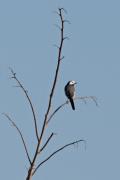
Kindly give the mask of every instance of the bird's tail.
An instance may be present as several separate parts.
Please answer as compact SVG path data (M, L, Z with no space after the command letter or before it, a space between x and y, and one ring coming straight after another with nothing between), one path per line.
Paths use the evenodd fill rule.
M73 110L75 110L75 107L74 102L72 98L69 99Z

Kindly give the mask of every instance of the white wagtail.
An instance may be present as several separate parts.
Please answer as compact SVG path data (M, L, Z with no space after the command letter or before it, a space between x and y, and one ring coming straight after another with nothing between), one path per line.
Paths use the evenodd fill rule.
M71 104L73 110L75 110L75 107L73 99L74 99L75 93L75 86L73 86L77 83L73 80L72 80L70 81L66 84L66 85L64 89L65 91L65 93Z

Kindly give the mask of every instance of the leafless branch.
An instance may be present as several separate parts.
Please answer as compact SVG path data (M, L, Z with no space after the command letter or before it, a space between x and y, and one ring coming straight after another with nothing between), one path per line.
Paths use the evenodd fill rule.
M39 140L39 143L41 143L42 138L45 128L47 119L50 111L52 100L54 93L57 81L59 69L60 67L61 57L62 59L61 55L62 57L62 50L64 38L64 21L62 13L63 8L62 8L60 9L59 10L59 14L61 22L61 38L60 45L58 51L58 58L56 70L54 79L51 91L49 98L48 107L46 112L44 121L41 133Z
M59 48L59 46L55 44L53 46L57 48L58 50Z
M64 20L65 23L71 24L72 23L68 20Z
M62 14L62 10L65 14L67 14L67 10L64 8L58 8L60 12L61 11Z
M76 97L75 100L83 100L86 104L86 100L88 100L88 99L93 101L97 107L98 105L97 98L94 96L83 96L79 97Z
M19 86L16 87L20 87L24 93L29 103L33 116L34 123L35 127L35 131L38 142L39 140L39 138L37 126L37 121L34 108L31 100L28 94L27 90L25 90L24 86L22 84L18 79L16 76L16 73L12 70L14 69L10 68L12 74L12 78L15 79Z
M67 37L64 37L63 41L64 40L69 40L71 38Z
M21 131L15 123L10 117L8 114L4 113L3 114L12 124L16 129L18 132L21 138L25 151L30 164L31 166L31 161L27 148L26 144Z
M83 100L86 104L86 100L89 99L93 100L96 106L98 106L98 104L95 96L84 96L82 97L83 96L74 98L74 100ZM51 121L52 117L62 108L69 103L69 100L68 100L56 108L52 114L51 114L46 123L47 124Z
M67 14L67 10L64 8L58 8L59 9L57 10L59 11L55 11L52 12L58 15L59 15L59 12L57 12L60 11L61 11L62 14L62 11L66 14Z
M64 39L64 21L62 13L62 11L66 12L65 11L63 8L59 8L58 10L58 14L60 18L61 25L60 32L60 44L58 50L57 66L56 69L54 79L51 90L49 98L48 103L47 111L46 111L43 123L42 129L40 135L39 139L38 137L38 142L34 156L32 162L32 164L29 169L27 178L26 179L26 180L30 180L30 177L31 179L33 173L31 173L35 170L34 169L33 170L34 166L38 153L39 155L39 150L43 136L44 132L45 132L46 122L48 118L49 113L51 108L52 100L54 94L57 81L59 69L60 68L60 64L62 57L62 51Z
M46 162L57 153L61 151L67 147L72 145L77 144L80 142L85 142L86 144L86 141L81 139L76 141L75 141L65 145L55 151L51 154L37 166L33 172L33 176L35 174L39 167L45 163Z
M54 26L60 30L61 30L61 28L58 24L54 24Z
M54 133L50 133L52 134L50 135L45 143L38 153L42 152L47 145L51 139L53 137Z

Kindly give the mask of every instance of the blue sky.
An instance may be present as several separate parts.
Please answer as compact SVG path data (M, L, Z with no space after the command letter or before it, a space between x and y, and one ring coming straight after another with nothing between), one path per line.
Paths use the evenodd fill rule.
M59 19L54 12L59 7L64 7L67 11L65 18L70 20L71 24L65 26L65 33L70 39L64 43L63 55L66 56L61 65L57 86L53 102L53 109L66 100L64 93L64 86L66 82L72 79L78 81L76 92L78 96L85 96L94 95L98 98L99 107L96 107L94 103L90 101L85 105L83 102L75 101L76 109L74 113L69 105L57 113L47 130L45 138L47 138L52 131L58 133L52 140L42 157L40 157L39 162L56 149L65 144L80 138L87 140L87 147L85 151L84 144L66 149L41 167L33 178L35 180L41 178L46 180L51 179L67 179L71 180L75 179L90 180L107 180L120 179L119 167L120 165L120 144L119 140L120 134L120 115L119 111L120 99L120 86L119 82L120 72L120 9L120 2L116 0L101 0L81 1L77 0L73 1L54 0L34 1L29 0L23 1L9 1L5 0L0 2L0 80L1 84L0 103L0 115L4 112L8 113L14 120L24 134L31 156L33 155L35 142L35 138L33 128L33 122L30 109L26 100L20 89L12 87L17 84L11 78L9 67L12 67L21 81L27 89L35 107L38 119L39 130L41 127L48 100L51 84L53 80L57 58L57 50L53 45L58 43L60 36L59 31L53 24L59 24ZM15 129L11 126L2 114L0 117L0 140L1 144L0 153L0 179L15 179L20 180L26 178L28 164L21 141Z

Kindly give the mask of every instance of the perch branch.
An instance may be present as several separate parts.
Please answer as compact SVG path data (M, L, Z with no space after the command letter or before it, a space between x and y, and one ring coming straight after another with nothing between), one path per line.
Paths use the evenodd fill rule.
M84 96L82 97L83 96L74 98L74 100L83 100L86 104L86 100L89 99L93 100L96 106L98 106L97 99L96 101L96 97L92 96ZM46 123L47 124L51 121L52 117L62 108L69 103L69 100L67 100L67 101L56 108L52 114L51 114Z
M78 143L84 141L82 142L86 142L87 141L80 139L82 140L78 140L71 143L65 145L55 151L44 160L37 166L33 172L33 176L35 173L41 165L42 165L46 162L57 153L61 151L67 147Z
M16 129L18 132L21 138L25 151L30 164L31 166L31 161L27 148L26 144L21 131L20 130L13 120L12 120L8 114L4 113L3 114L12 124Z
M25 89L21 82L20 82L16 76L16 73L10 68L12 75L13 75L12 78L15 79L19 86L16 87L20 87L24 93L29 103L33 116L34 123L35 127L35 131L37 139L38 141L39 139L39 138L37 126L37 122L34 108L31 100L29 96L27 91Z

